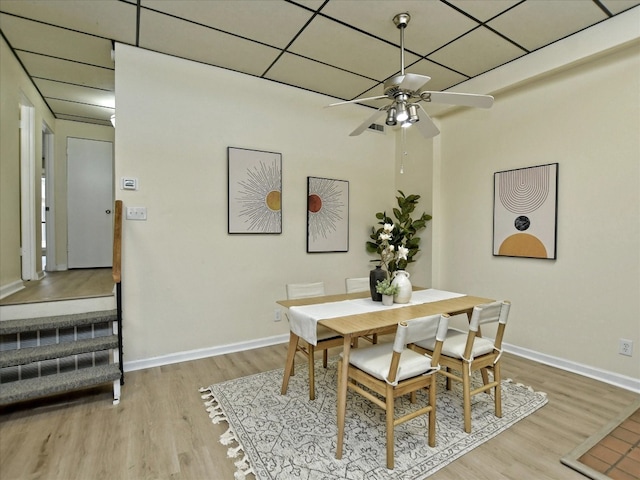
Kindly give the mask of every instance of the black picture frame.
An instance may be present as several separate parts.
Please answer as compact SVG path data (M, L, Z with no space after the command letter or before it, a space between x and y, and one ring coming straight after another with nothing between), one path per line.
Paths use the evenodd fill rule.
M557 256L558 171L559 163L542 165L503 171L494 173L493 251L494 256L521 257L556 260Z

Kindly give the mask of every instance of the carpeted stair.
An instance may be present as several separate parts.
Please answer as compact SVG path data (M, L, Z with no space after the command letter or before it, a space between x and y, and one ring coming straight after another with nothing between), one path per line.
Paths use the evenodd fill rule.
M0 321L0 406L21 401L113 382L114 392L114 403L119 403L121 370L117 361L118 337L114 332L113 326L117 321L116 310L46 317Z

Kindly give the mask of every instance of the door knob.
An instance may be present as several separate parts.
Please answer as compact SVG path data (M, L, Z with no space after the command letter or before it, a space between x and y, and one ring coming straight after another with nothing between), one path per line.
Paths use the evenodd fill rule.
M111 210L109 209L108 209L104 212L107 214L111 214Z

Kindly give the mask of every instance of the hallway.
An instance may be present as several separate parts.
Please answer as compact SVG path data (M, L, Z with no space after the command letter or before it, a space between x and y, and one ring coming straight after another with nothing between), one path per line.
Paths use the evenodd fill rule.
M76 269L53 272L45 272L45 277L41 280L25 282L25 288L0 300L0 306L45 302L74 299L113 296L114 284L112 276L112 268L85 269Z

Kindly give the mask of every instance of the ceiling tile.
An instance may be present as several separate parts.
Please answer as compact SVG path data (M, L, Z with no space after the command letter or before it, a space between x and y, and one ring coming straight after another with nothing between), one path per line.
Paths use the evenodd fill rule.
M220 0L204 2L200 0L142 0L142 6L150 8L198 23L274 46L280 48L285 48L295 35L311 17L313 13L301 7L285 2L257 2L253 0Z
M114 63L111 57L112 44L109 40L39 23L5 14L0 14L0 27L6 36L11 39L11 45L14 49L27 51L41 54L110 68L114 68Z
M325 2L325 0L290 0L291 3L294 3L305 7L311 9L315 11L319 9Z
M467 77L428 60L422 60L410 66L407 70L409 72L431 77L431 80L427 83L427 88L432 91L438 91L443 90L468 79Z
M429 57L430 59L467 76L474 76L508 62L525 54L525 52L486 28L480 27L451 44L446 46Z
M115 108L115 96L113 91L108 91L66 83L40 79L35 79L34 82L44 97L56 99L64 100L110 108Z
M279 50L257 43L165 15L148 10L142 11L140 31L140 47L191 60L260 76L279 55ZM171 36L166 34L172 32ZM195 37L198 41L194 42Z
M393 75L400 70L400 52L398 48L359 32L345 27L336 22L323 17L315 17L309 25L293 43L289 50L294 53L326 63L369 78L381 80ZM406 62L414 62L419 58L407 53Z
M18 56L32 77L41 78L97 88L105 90L115 90L115 85L114 70L86 65L25 52L18 52Z
M624 11L630 8L640 5L640 0L600 0L603 5L610 12L615 15Z
M55 111L60 113L60 114L106 121L110 121L110 116L114 113L113 109L84 104L53 99L46 99L51 108Z
M264 77L286 84L295 85L316 92L320 92L336 98L349 100L375 85L375 81L338 69L291 54L286 52Z
M394 16L399 13L408 12L411 17L404 33L406 49L422 56L426 55L472 29L479 24L444 3L438 2L429 2L422 0L397 0L393 2L385 2L377 0L343 0L331 2L323 9L322 13L357 28L371 33L396 45L400 46L400 33L393 21Z
M521 2L521 0L485 0L481 1L473 0L448 0L453 5L479 21L484 22L507 10L517 4Z
M118 0L101 0L97 1L77 0L54 1L48 0L1 0L1 11L37 20L41 22L95 35L125 43L135 44L136 26L136 5Z
M528 50L533 51L558 39L581 30L584 28L607 18L606 14L591 0L573 0L569 2L565 0L547 0L543 1L529 1L519 5L489 22L489 26ZM521 28L526 24L528 28Z

